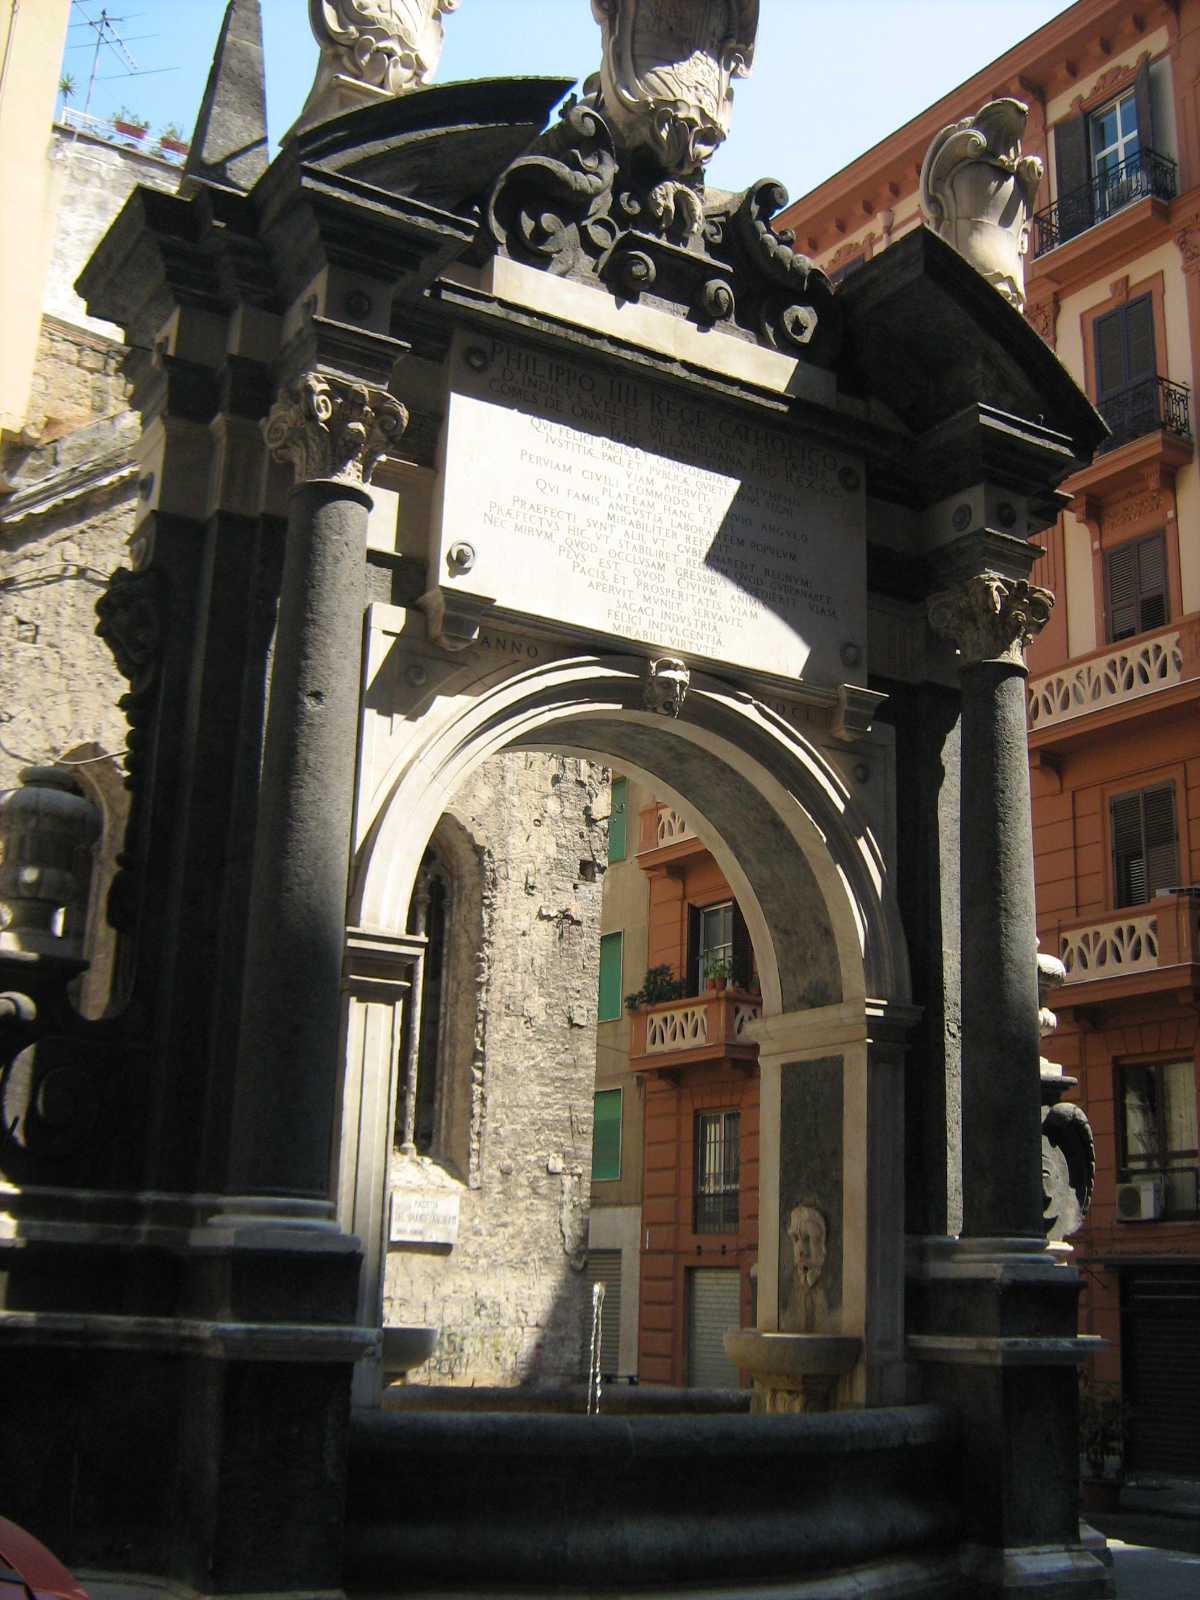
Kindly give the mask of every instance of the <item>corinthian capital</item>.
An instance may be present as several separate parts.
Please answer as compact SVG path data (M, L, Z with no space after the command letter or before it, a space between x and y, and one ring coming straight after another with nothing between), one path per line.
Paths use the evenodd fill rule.
M349 380L306 372L279 396L263 426L267 446L278 461L292 461L297 481L329 479L358 485L368 483L376 466L407 425L408 413L387 391Z
M965 666L987 661L1008 662L1023 668L1025 648L1047 622L1055 599L1050 591L992 572L986 572L928 598L928 618L933 629L953 641Z

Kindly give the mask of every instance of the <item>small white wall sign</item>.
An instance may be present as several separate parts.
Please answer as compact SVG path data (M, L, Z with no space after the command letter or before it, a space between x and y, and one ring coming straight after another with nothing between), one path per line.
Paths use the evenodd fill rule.
M389 1242L396 1244L443 1244L454 1245L457 1241L459 1214L459 1197L455 1194L429 1194L411 1190L397 1190L391 1195Z

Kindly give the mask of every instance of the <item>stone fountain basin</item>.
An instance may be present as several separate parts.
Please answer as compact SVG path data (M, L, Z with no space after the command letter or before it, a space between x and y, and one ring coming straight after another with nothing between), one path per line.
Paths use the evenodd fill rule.
M842 1376L852 1371L860 1360L863 1346L861 1338L854 1336L773 1332L739 1328L727 1330L723 1336L726 1353L737 1367L759 1377Z
M429 1359L436 1348L440 1329L436 1327L418 1326L395 1326L382 1329L382 1364L385 1380L390 1381L405 1374Z

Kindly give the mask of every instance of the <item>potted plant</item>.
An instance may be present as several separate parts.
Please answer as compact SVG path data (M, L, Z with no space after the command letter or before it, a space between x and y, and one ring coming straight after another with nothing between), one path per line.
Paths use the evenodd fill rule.
M115 114L113 118L113 125L116 131L123 136L140 142L144 139L149 126L148 120L140 119L123 105Z
M719 992L725 990L731 974L732 963L728 957L713 955L708 955L705 960L704 968L707 988Z
M184 139L182 133L174 123L170 121L160 134L159 141L160 148L173 154L186 156L189 152L190 146L189 142Z
M631 1013L642 1007L677 1000L683 996L685 986L682 981L675 979L670 964L663 964L647 970L643 985L640 990L625 997L625 1005Z
M1092 1514L1118 1511L1124 1468L1124 1456L1131 1424L1131 1408L1112 1384L1097 1384L1092 1376L1084 1374L1080 1381L1079 1428L1081 1453L1089 1470L1081 1475L1081 1497L1084 1510ZM1116 1471L1112 1477L1105 1477L1107 1461L1116 1457Z

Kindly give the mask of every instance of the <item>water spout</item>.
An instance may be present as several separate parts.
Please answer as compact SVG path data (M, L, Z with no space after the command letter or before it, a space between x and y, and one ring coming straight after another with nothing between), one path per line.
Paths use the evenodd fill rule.
M592 1300L593 1308L587 1411L588 1415L599 1415L601 1388L601 1347L602 1311L605 1294L605 1285L597 1281L593 1286Z

